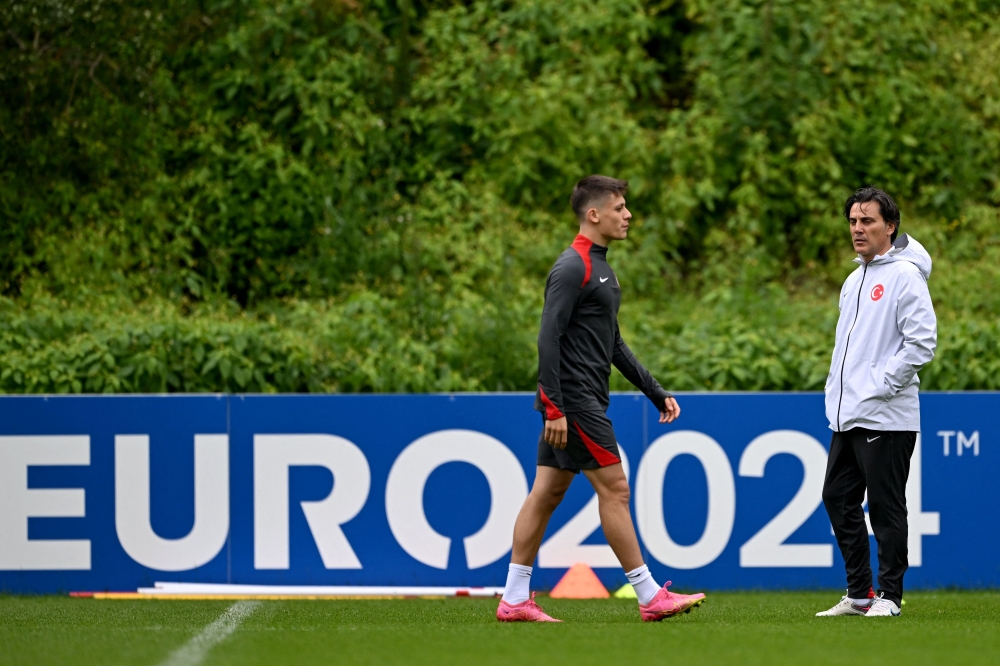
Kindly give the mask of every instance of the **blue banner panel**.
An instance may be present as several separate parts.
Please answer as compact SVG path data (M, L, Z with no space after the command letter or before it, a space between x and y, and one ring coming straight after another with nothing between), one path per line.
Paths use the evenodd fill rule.
M218 473L195 489L196 439L216 438L215 451L227 457L227 396L142 396L0 397L0 590L11 592L50 592L74 590L133 590L160 578L164 569L184 566L184 577L203 582L227 580L228 515L221 526L203 523L194 530L196 490L208 491L204 506L221 495L228 513L227 469L209 470L210 460L199 460L201 469ZM179 544L198 557L169 560ZM204 539L205 527L214 528L214 539Z
M258 584L503 586L515 519L533 481L541 419L527 394L455 395L16 396L0 398L0 592L131 590L160 581ZM609 410L630 479L635 522L645 557L657 580L706 589L845 587L843 563L820 499L829 441L821 394L682 394L683 417L671 425L659 424L652 405L641 395L615 394ZM1000 470L995 444L1000 436L1000 393L933 393L922 395L922 429L907 488L910 530L907 587L986 587L1000 583L1000 500L990 487ZM550 589L572 563L589 563L609 588L626 580L601 531L597 500L586 479L579 477L552 518L539 552L533 586Z

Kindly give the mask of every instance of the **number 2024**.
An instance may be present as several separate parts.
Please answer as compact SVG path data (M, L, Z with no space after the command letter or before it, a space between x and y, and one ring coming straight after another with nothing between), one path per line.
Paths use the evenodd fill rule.
M658 562L677 569L696 569L710 564L723 552L729 541L735 520L735 484L730 462L721 446L709 436L695 431L679 431L661 436L644 452L634 484L636 519L639 532L648 551ZM776 430L757 437L745 449L739 462L739 475L745 477L763 477L767 461L777 454L791 454L798 458L805 470L798 492L783 509L740 548L740 566L745 567L830 567L833 563L833 544L788 544L784 543L820 506L827 456L825 448L813 437L795 430ZM692 455L702 464L708 484L708 513L703 533L695 544L679 545L669 535L663 513L663 486L667 468L674 458L685 454ZM579 561L595 567L619 567L610 546L581 544L600 524L597 499L595 495L578 513L542 545L539 552L539 565L543 567L567 567ZM622 451L624 471L629 475L629 462Z

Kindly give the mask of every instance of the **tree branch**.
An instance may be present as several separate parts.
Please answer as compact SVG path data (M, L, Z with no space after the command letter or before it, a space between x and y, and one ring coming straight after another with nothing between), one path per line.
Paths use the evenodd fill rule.
M69 96L63 115L67 115L70 111L75 92L75 89L77 85L80 69L79 64L80 64L78 59L74 67L74 75Z
M7 29L7 34L11 36L18 45L21 50L24 51L27 49L26 45L18 36L12 29Z
M101 52L91 65L89 69L89 77L102 92L109 98L113 97L109 91L100 83L94 75L95 70L105 55Z
M73 26L70 26L69 29L62 34L55 37L39 49L37 51L39 55L50 49L60 38L65 37L69 35L73 32Z

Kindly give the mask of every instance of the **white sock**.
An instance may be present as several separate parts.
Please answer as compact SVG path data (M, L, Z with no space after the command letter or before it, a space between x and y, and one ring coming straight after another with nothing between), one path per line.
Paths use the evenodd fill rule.
M532 567L511 563L509 566L508 575L502 600L510 604L515 605L527 601L530 597L530 579L532 571Z
M867 598L861 599L857 599L849 598L850 602L858 606L864 606L869 605L872 599L865 597Z
M626 573L627 578L634 589L638 598L638 603L643 606L648 605L656 595L660 588L653 578L646 565L644 565L634 570Z

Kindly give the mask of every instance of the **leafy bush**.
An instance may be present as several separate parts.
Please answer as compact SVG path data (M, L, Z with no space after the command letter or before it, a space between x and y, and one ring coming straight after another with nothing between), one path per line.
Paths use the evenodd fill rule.
M520 321L506 339L498 335L496 314L479 301L454 304L452 318L423 337L400 316L393 303L363 294L341 303L297 302L265 315L251 317L234 309L183 314L173 305L159 301L140 308L106 302L99 308L75 309L58 302L42 300L25 309L6 300L0 307L0 393L135 392L391 392L533 390L535 379L534 327ZM622 333L661 382L673 390L822 390L829 367L836 308L817 303L798 303L792 309L761 301L762 314L749 315L719 304L681 324L651 310L631 314ZM921 374L924 390L1000 390L1000 322L954 321L942 316L937 357ZM635 390L616 371L611 384L615 390Z
M894 192L904 211L903 231L914 231L936 257L931 286L941 317L940 357L924 372L925 388L990 388L1000 301L998 266L1000 10L990 3L785 0L474 0L462 3L445 0L175 0L169 3L116 0L16 0L0 7L0 295L0 391L13 392L112 391L400 391L532 389L535 370L534 342L546 270L575 233L567 195L578 177L598 171L630 179L633 235L610 255L626 292L621 322L639 356L673 389L804 389L822 386L831 346L837 288L851 266L839 205L850 190L871 180Z

